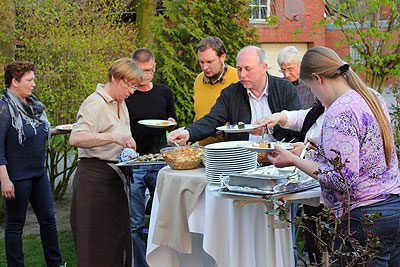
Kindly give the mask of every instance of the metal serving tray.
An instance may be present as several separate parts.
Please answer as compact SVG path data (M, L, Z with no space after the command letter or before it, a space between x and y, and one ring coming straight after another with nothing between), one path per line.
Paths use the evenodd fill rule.
M256 188L265 191L273 191L274 186L278 184L288 182L288 178L286 177L266 176L256 175L230 174L229 177L229 182L228 182L230 186L236 186L247 187Z

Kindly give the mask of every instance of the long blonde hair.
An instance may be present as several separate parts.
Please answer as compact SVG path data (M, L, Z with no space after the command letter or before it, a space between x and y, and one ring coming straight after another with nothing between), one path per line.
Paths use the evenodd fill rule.
M382 138L383 139L386 165L390 168L391 164L392 148L392 139L390 129L390 123L385 113L377 96L363 83L359 77L349 66L346 62L342 61L335 51L326 47L314 47L307 51L303 57L300 72L300 78L303 80L311 80L314 74L316 74L322 77L329 78L336 78L342 75L346 79L351 88L353 88L367 103L375 117L379 125Z

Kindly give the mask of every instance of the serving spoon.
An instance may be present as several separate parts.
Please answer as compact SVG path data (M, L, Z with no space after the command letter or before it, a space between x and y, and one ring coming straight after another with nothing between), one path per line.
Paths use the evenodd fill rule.
M172 142L180 149L178 150L182 150L182 147L175 141Z
M301 158L305 158L304 157L306 153L308 148L310 147L311 143L312 142L308 141L307 142L299 157ZM314 135L315 131L316 130L312 130L308 138L308 139L312 137ZM292 173L296 173L297 169L297 168L296 166Z

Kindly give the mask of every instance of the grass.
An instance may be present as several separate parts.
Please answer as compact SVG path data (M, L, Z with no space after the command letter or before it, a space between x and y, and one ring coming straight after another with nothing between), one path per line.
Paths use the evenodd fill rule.
M42 266L46 266L42 248L39 234L34 234L32 235L27 235L23 236L23 246L25 261L25 266L30 267ZM58 232L59 242L63 263L66 262L68 267L76 267L76 257L74 244L71 230L62 230ZM6 259L4 243L4 238L0 238L0 266L7 266Z
M23 248L25 260L25 266L30 267L42 266L46 266L39 233L30 235L23 235ZM63 263L67 263L67 267L76 267L76 256L74 243L72 234L72 230L62 230L58 232L59 244L61 252ZM5 250L4 238L0 238L0 266L7 266ZM145 228L148 228L149 223L149 219L145 217ZM147 233L146 236L146 241L147 239Z

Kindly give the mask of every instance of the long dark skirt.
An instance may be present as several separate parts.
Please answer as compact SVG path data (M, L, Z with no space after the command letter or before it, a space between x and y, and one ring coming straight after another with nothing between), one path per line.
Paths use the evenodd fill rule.
M71 208L71 225L77 253L77 267L110 266L132 267L132 252L130 228L130 221L128 201L124 189L123 181L117 173L106 162L95 159L82 159L79 163L74 179L73 186L73 194Z

